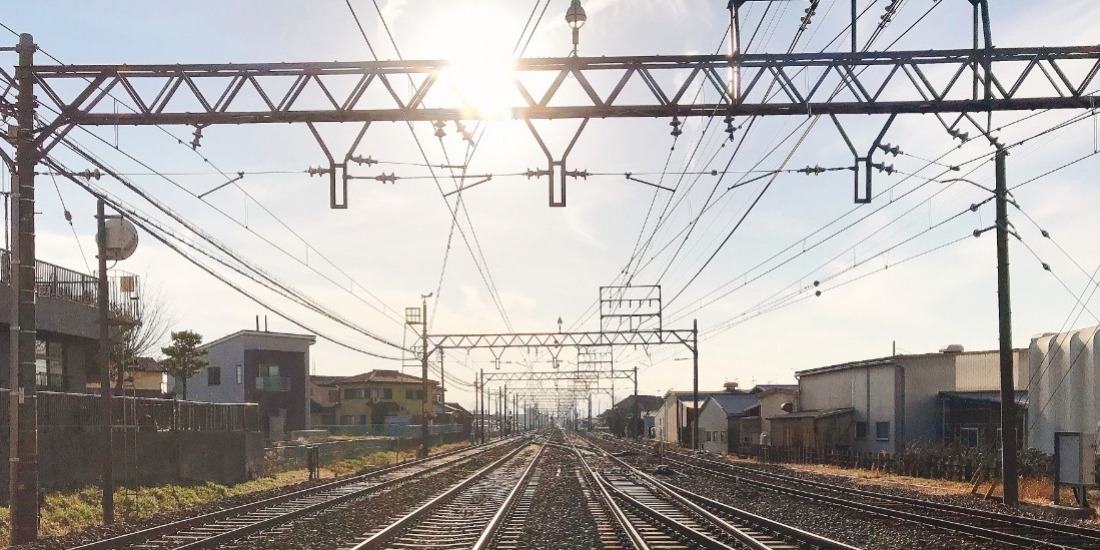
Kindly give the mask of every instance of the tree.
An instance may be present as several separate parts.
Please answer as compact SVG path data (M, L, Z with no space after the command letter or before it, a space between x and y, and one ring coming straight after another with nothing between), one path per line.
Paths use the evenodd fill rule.
M164 340L175 318L167 305L163 294L157 286L142 284L141 300L137 302L133 312L134 324L122 327L121 333L112 338L112 345L110 351L110 362L117 392L121 393L128 370L133 369L137 359L148 355Z
M207 350L198 349L202 342L202 336L196 332L186 331L171 332L172 345L160 348L165 357L161 362L168 374L181 380L184 400L187 400L187 379L196 374L209 363L204 359Z

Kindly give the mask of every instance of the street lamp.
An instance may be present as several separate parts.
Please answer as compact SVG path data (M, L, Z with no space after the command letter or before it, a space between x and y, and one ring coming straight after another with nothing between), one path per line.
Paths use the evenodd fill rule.
M573 0L564 17L567 23L572 30L573 47L572 56L577 56L577 51L579 39L579 30L585 23L587 19L585 11L581 5L580 0Z

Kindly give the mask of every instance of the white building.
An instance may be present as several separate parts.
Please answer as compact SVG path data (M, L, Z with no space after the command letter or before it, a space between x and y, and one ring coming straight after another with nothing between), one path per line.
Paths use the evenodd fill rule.
M1057 334L1045 334L1032 339L1028 352L1028 390L1029 402L1028 445L1047 453L1052 453L1054 433L1061 431L1095 433L1100 423L1100 348L1097 344L1100 333L1100 325Z
M940 393L988 392L999 389L999 355L997 351L966 352L942 351L938 353L894 356L821 367L795 373L799 383L799 410L805 412L847 409L854 409L851 446L852 450L895 453L901 451L909 441L951 441L960 435L945 432L959 429L945 423L941 400L949 397ZM1027 362L1027 350L1015 350L1016 390L1026 389L1025 366ZM846 441L834 441L828 445L843 447Z

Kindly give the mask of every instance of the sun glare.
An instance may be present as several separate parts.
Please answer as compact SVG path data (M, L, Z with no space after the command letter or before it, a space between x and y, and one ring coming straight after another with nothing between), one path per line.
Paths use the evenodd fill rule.
M504 119L511 117L511 107L516 96L514 80L514 59L512 55L515 37L514 25L510 21L493 10L481 7L472 7L455 12L447 27L451 36L445 43L448 67L441 72L440 83L448 87L472 117Z

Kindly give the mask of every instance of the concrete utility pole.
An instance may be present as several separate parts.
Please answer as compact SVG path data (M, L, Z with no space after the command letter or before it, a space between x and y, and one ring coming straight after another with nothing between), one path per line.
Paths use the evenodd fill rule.
M97 301L99 326L99 340L98 361L100 369L100 391L102 407L103 455L101 488L102 492L101 503L104 524L113 524L114 517L113 443L113 428L110 365L109 296L107 273L107 245L105 203L101 198L97 203L98 285Z
M693 397L694 407L692 425L692 446L693 450L699 450L699 419L698 415L699 411L698 377L699 369L698 358L699 360L698 347L698 325L697 320L693 320L692 339L693 380Z
M640 405L638 401L638 370L636 365L633 370L634 376L634 386L633 390L634 402L632 408L633 421L632 421L634 436L643 435L638 432L644 431L644 424L641 419L640 410Z
M19 63L16 72L18 87L16 102L16 177L12 187L12 245L10 267L11 288L14 295L11 302L10 351L9 438L9 496L11 524L11 544L16 545L37 540L39 518L38 499L38 463L36 387L35 371L36 349L34 197L34 170L39 158L34 142L35 108L33 58L36 47L30 34L21 34L17 48Z
M432 292L422 296L421 322L422 334L422 410L421 433L421 456L425 458L429 455L430 447L430 436L429 421L431 410L431 401L429 393L428 364L429 352L428 347L427 328L428 316L426 299L432 296Z
M1012 346L1007 207L1008 197L1006 167L1007 150L999 146L996 155L996 220L999 330L1001 421L1002 443L1002 477L1004 504L1013 507L1018 506L1017 453L1016 442L1015 372Z

